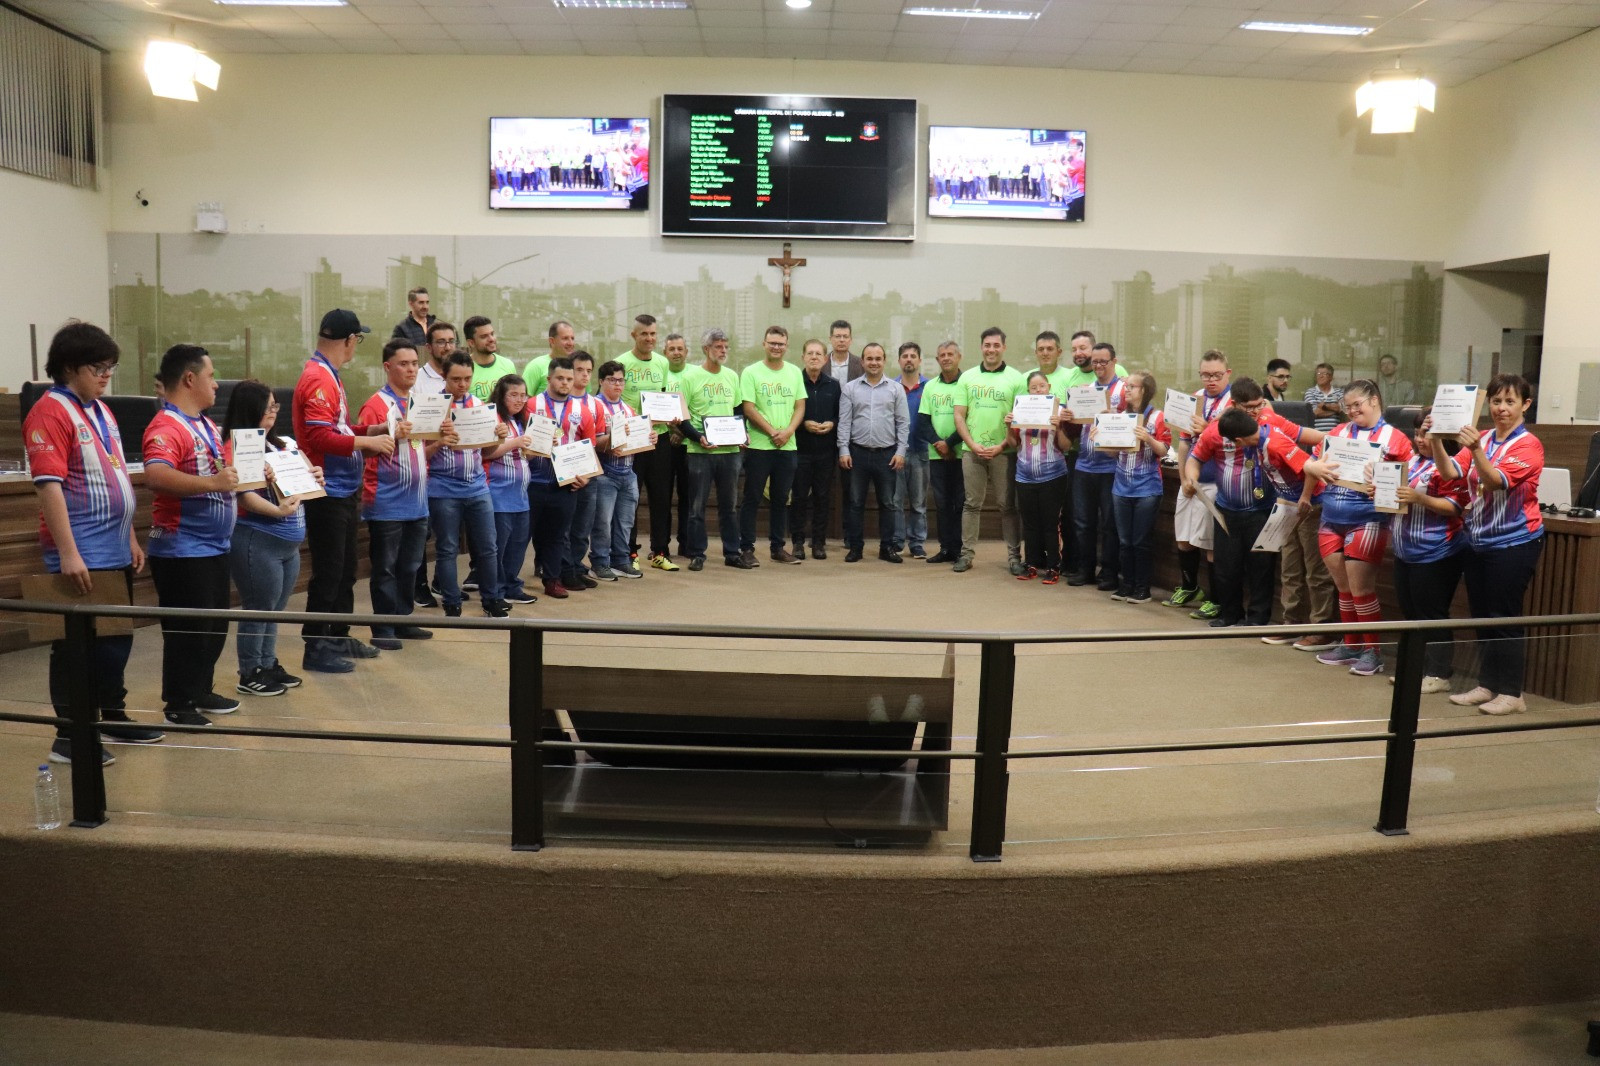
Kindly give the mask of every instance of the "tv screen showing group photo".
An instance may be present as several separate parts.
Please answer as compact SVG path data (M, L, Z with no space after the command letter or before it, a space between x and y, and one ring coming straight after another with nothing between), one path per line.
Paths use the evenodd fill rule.
M929 132L928 214L932 217L1037 219L1076 222L1085 220L1085 175L1086 133L1080 130L931 126Z
M650 167L650 123L648 118L569 118L499 117L490 119L490 147L489 206L495 209L573 209L648 210Z

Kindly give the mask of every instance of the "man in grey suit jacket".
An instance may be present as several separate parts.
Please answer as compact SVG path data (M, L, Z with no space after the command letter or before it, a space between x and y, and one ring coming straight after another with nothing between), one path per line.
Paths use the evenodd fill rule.
M850 322L841 319L833 322L830 328L830 347L828 372L841 387L863 375L864 369L860 358L849 351L853 334Z

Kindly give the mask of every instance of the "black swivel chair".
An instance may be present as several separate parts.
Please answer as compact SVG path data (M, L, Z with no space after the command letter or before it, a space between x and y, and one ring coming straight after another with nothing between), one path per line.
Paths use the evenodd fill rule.
M25 422L31 408L46 392L54 386L54 382L49 380L42 381L28 381L23 383L19 390L20 408L20 419Z
M1385 421L1410 438L1414 436L1417 427L1421 420L1422 407L1415 405L1398 405L1386 408L1384 415Z

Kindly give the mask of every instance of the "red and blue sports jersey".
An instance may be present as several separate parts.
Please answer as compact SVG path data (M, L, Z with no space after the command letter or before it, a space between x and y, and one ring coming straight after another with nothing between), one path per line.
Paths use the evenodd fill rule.
M601 431L600 416L596 405L586 402L588 398L571 397L556 402L547 391L533 398L529 403L533 412L552 419L558 424L554 443L558 445L584 439L595 441ZM536 457L529 462L530 481L552 486L557 483L550 459Z
M1197 400L1197 412L1209 425L1215 422L1222 412L1233 405L1230 383L1221 393L1214 397L1208 395L1203 388L1194 393ZM1203 462L1199 482L1206 483L1214 482L1216 477L1216 465L1212 462ZM1197 437L1189 427L1176 427L1177 436L1193 445Z
M1454 505L1454 513L1449 516L1432 511L1416 502L1410 505L1392 518L1392 548L1396 558L1407 563L1431 563L1447 558L1463 548L1466 542L1460 535L1463 527L1462 514L1468 502L1468 489L1464 479L1445 479L1431 459L1419 455L1412 458L1407 465L1407 482L1409 486L1437 498L1448 500Z
M611 405L602 395L599 399L599 414L603 424L597 428L597 432L609 433L612 423L636 416L634 409L623 400ZM618 477L624 477L631 472L634 464L634 456L616 456L608 451L601 457L602 467L606 473Z
M1469 542L1475 550L1489 550L1514 546L1539 538L1543 531L1542 515L1538 507L1537 490L1544 463L1544 449L1541 441L1522 424L1502 443L1491 432L1482 438L1484 450L1491 464L1505 477L1508 487L1504 489L1482 484L1469 450L1463 448L1454 459L1465 473L1471 500L1465 516L1465 528Z
M1014 480L1023 484L1044 484L1067 475L1068 469L1065 457L1058 444L1055 429L1019 428L1018 432L1019 442L1016 454Z
M1163 490L1161 462L1151 446L1141 441L1135 451L1118 452L1116 460L1116 471L1113 488L1114 495L1129 497L1160 496ZM1165 444L1171 444L1171 433L1165 421L1163 412L1147 406L1144 413L1144 424L1151 436Z
M190 558L211 557L229 552L236 515L234 492L210 492L193 496L179 497L156 492L153 496L152 525L146 553L157 558ZM149 424L142 440L145 467L164 464L184 474L208 478L221 470L224 461L221 433L204 414L192 418L168 402Z
M1076 465L1078 471L1088 473L1111 473L1115 471L1117 453L1105 451L1096 450L1088 433L1084 432L1080 436L1079 455ZM1115 377L1109 385L1094 384L1096 388L1109 393L1109 410L1115 412L1122 411L1125 398L1124 379Z
M1237 511L1258 511L1270 509L1277 494L1292 501L1298 500L1303 484L1302 470L1309 456L1295 447L1292 439L1269 424L1260 424L1258 444L1245 446L1231 439L1223 438L1213 421L1197 439L1191 454L1199 463L1215 460L1217 495L1216 501L1219 508Z
M127 472L119 428L108 407L98 399L86 407L70 390L55 386L32 406L23 428L33 484L60 483L66 501L69 524L78 553L90 569L116 569L132 565L131 534L137 502ZM60 552L41 515L39 536L47 572L60 572Z
M355 455L355 434L349 423L347 398L339 374L323 356L315 352L306 363L293 395L292 412L295 438L312 465L323 467L326 493L330 496L344 498L355 495L361 487L363 464L361 458Z
M528 486L529 474L528 462L519 446L486 463L486 472L493 509L496 513L521 513L529 510ZM522 417L515 416L505 419L510 437L520 437L527 431L526 407Z
M300 542L305 539L306 532L305 517L303 507L288 516L271 517L247 510L243 503L245 497L253 494L273 502L277 502L269 490L262 489L236 493L237 512L236 519L238 524L252 528L287 541ZM285 439L285 445L281 448L273 445L269 439L266 443L267 451L299 451L292 440ZM229 440L225 445L227 460L232 463L232 444Z
M446 445L436 450L429 461L426 491L429 498L466 499L489 494L489 489L484 469L483 454L479 448L459 449ZM483 406L483 402L470 394L461 399L452 401L452 408L469 408Z
M396 449L389 457L369 452L364 463L361 500L361 516L367 521L409 521L428 517L427 495L428 467L425 441L396 439ZM360 425L387 424L391 417L397 422L406 420L410 406L410 397L402 398L387 385L363 404L358 416Z
M1372 495L1331 483L1324 486L1318 497L1323 509L1323 524L1331 526L1356 526L1385 519L1375 510ZM1408 437L1380 418L1373 427L1363 428L1352 422L1340 423L1326 436L1377 442L1381 447L1378 461L1408 463L1414 454L1412 443ZM1325 442L1317 448L1319 458L1326 452Z

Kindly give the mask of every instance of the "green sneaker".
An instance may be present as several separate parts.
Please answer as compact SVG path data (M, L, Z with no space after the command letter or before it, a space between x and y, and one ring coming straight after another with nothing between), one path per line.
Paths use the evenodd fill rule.
M952 568L952 572L961 573L970 571L973 565L974 557L970 555L964 554L959 556Z
M1220 613L1220 606L1212 601L1206 600L1200 604L1198 609L1190 613L1190 618L1202 620L1216 619Z
M1162 605L1168 607L1181 607L1203 598L1202 591L1198 586L1194 588L1185 588L1181 587L1174 589L1170 597L1162 601Z

